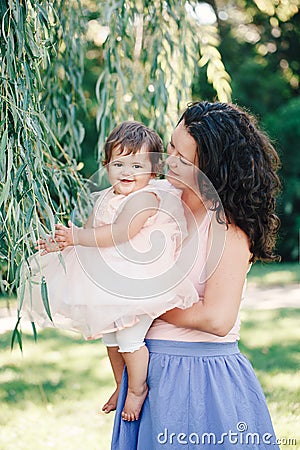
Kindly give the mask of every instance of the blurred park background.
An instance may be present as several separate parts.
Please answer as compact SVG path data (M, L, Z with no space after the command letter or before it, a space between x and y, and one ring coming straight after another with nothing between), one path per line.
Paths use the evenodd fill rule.
M31 327L22 323L15 292L22 284L21 265L32 253L37 236L52 232L55 222L67 220L76 207L79 222L86 217L89 204L89 192L105 182L101 176L93 176L101 165L103 141L117 122L129 119L139 120L156 129L167 145L173 125L188 102L195 99L234 101L251 112L272 139L282 161L282 192L276 205L282 223L277 249L283 262L268 265L256 263L249 274L249 303L245 302L242 313L241 348L251 360L264 388L279 439L297 438L297 443L281 443L284 449L300 448L299 421L300 417L299 364L300 273L299 268L300 212L300 0L221 0L202 2L176 0L154 1L42 0L0 0L0 57L1 63L0 86L0 337L0 450L56 449L108 449L112 417L96 414L112 388L112 376L101 342L85 343L76 335L49 330L38 332L37 344ZM23 347L23 355L16 345L10 350L12 340Z

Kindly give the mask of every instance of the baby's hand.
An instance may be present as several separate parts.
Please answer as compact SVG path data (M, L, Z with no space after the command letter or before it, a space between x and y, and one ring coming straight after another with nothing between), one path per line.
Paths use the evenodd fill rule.
M56 224L55 226L56 230L55 235L55 240L58 244L60 249L62 250L67 247L70 246L76 245L75 238L76 231L78 227L76 227L70 220L68 223L68 227L65 226L60 224Z
M37 241L37 245L35 247L36 250L42 250L41 255L42 256L48 253L60 251L59 245L58 245L53 238L50 238L46 239L40 239Z

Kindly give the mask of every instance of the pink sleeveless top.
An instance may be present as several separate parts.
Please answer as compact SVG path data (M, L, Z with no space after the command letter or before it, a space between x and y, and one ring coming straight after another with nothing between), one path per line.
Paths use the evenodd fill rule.
M233 327L227 335L222 337L209 333L191 329L177 327L160 319L155 319L146 336L146 339L154 339L169 340L191 342L232 342L239 340L240 320L240 316L239 314ZM210 216L208 213L205 218L198 228L198 241L201 247L197 252L195 263L187 276L193 283L199 295L200 302L204 298L204 294L206 282L206 264L208 237L210 226ZM189 255L194 253L195 242L192 238L186 245L186 254Z

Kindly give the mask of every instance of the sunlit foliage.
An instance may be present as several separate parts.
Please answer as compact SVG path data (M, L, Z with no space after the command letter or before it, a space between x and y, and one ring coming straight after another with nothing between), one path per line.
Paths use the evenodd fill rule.
M160 1L132 1L128 0L120 2L107 2L99 3L99 17L89 22L87 37L102 49L103 65L96 87L96 91L99 107L96 120L99 132L98 157L101 161L101 152L104 140L108 132L117 122L132 118L146 123L154 128L164 137L178 117L179 113L191 99L191 87L194 74L201 67L205 67L209 81L214 85L219 99L223 101L230 100L231 89L229 83L230 79L221 60L221 56L217 48L219 41L217 24L204 23L197 9L197 2L184 2L176 0Z
M1 226L0 249L2 280L2 288L11 293L20 285L20 269L23 263L33 251L33 246L38 237L54 231L54 224L69 214L75 203L80 205L83 194L79 197L78 192L82 190L82 184L76 168L77 164L76 159L80 153L80 143L83 138L83 128L77 119L78 108L83 102L81 87L83 60L80 38L82 27L81 11L79 2L67 2L63 0L42 1L1 0L0 60L1 64L0 89L0 215Z

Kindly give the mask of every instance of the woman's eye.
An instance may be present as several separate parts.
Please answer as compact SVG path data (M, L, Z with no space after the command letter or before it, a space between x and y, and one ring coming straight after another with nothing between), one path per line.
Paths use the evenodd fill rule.
M113 164L115 168L116 167L122 167L122 164L117 162Z
M184 159L184 158L180 156L179 159L182 164L190 166L191 165L193 165L191 163Z
M137 164L133 165L133 167L134 169L138 169L143 168L141 167L143 166Z

